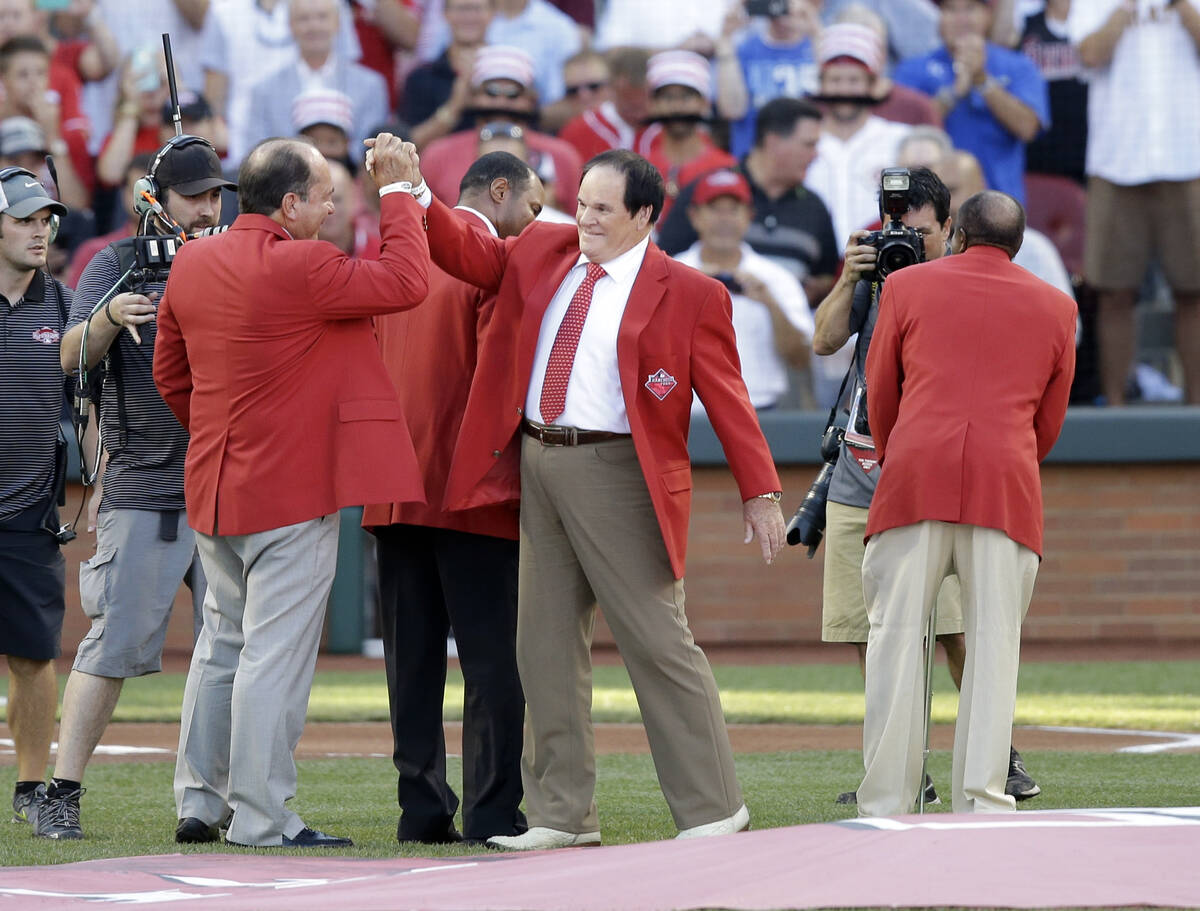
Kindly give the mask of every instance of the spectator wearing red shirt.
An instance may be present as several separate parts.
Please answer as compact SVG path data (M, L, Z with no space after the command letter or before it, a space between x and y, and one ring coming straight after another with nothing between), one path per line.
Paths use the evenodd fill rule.
M92 163L88 148L93 126L82 107L82 83L104 79L120 63L121 52L116 40L97 8L94 0L73 0L60 11L47 12L36 9L34 0L0 0L0 44L17 35L38 37L49 55L49 88L58 94L60 109L60 132L67 145L75 170L91 191L93 187Z
M581 164L579 156L569 144L556 137L526 128L537 116L538 105L536 92L533 88L534 69L532 60L525 51L514 47L491 45L482 48L477 52L471 78L472 88L467 110L474 116L475 128L458 132L434 141L421 151L428 187L443 201L457 201L459 182L476 159L480 127L500 122L522 126L524 142L537 162L534 166L546 185L547 196L573 209L580 182Z
M0 106L0 117L27 117L36 123L44 135L46 151L54 156L58 172L58 189L61 201L73 210L90 206L93 176L86 148L88 135L87 123L79 109L78 78L74 79L73 89L62 93L50 85L50 55L40 39L32 35L16 35L0 44L0 79L4 96Z
M705 58L691 51L671 50L657 53L648 60L647 79L650 91L650 114L658 126L644 132L635 150L651 161L664 177L666 194L660 220L666 217L681 188L709 171L736 167L736 160L713 142L703 125L711 115L712 80L709 63Z
M615 48L606 54L608 86L599 93L596 100L559 130L559 136L577 149L584 163L603 151L619 148L633 149L643 131L649 108L649 95L646 83L647 64L650 54L645 48ZM571 71L564 72L568 99L573 96L572 88L579 84Z

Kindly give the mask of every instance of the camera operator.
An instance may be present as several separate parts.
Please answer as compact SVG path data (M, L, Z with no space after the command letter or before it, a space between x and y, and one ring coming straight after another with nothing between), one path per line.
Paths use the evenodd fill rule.
M850 417L830 483L827 507L822 616L822 641L853 643L864 671L869 624L863 593L862 568L868 511L880 473L866 415L865 360L878 312L878 301L884 281L870 281L878 264L878 249L862 242L870 232L853 231L846 248L844 270L829 295L820 304L815 315L814 351L819 355L836 351L857 332L848 390ZM910 169L907 209L899 220L923 236L925 261L934 260L948 254L951 224L950 191L931 170L919 167ZM958 579L949 575L943 582L938 601L937 638L946 652L949 670L957 688L961 682L965 652ZM1036 796L1041 790L1026 774L1020 756L1013 750L1010 759L1009 792L1020 799ZM854 803L855 792L839 794L838 803ZM927 782L927 803L937 799L931 783Z
M92 316L95 306L118 282L126 268L119 240L97 253L81 275L60 353L63 370L77 371L87 323L86 365L90 369L107 360L100 412L101 437L107 457L97 523L95 555L80 566L80 601L93 626L80 644L65 690L55 771L33 833L51 839L82 839L79 805L83 772L112 715L125 679L161 671L161 653L171 610L181 580L192 590L194 628L198 634L205 584L184 508L183 474L189 436L164 403L153 383L152 366L156 333L155 304L166 283L151 280L117 294ZM207 140L185 135L173 138L159 151L139 189L150 188L166 217L156 214L143 197L134 201L142 217L138 235L191 233L220 223L222 187L237 188L223 178L219 158Z

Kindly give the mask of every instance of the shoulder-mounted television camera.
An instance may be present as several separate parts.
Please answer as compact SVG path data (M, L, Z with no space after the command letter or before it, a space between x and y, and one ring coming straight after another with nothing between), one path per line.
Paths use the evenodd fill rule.
M910 207L909 191L911 174L907 168L888 168L883 170L881 178L881 207L887 220L882 230L871 232L859 242L864 245L875 247L877 251L876 267L874 271L863 276L866 281L883 282L893 271L925 261L924 239L918 231L902 223L901 219Z
M128 282L132 286L139 286L145 282L166 281L173 261L184 241L228 231L228 225L219 225L186 235L165 234L161 235L137 235L121 239L113 244L118 256L121 273L129 272Z

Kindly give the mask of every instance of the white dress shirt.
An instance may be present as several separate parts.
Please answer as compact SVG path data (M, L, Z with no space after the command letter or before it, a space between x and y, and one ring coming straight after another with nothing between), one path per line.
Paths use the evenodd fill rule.
M481 212L471 207L459 204L453 208L468 212L480 219L492 236L499 237L498 231L490 219Z
M554 423L583 429L630 433L617 360L617 336L627 302L649 244L648 236L631 249L602 265L606 274L595 283L592 300L580 337L567 388L565 409ZM543 317L531 372L525 412L527 418L543 424L539 401L552 346L573 295L584 280L588 260L581 254L560 285Z

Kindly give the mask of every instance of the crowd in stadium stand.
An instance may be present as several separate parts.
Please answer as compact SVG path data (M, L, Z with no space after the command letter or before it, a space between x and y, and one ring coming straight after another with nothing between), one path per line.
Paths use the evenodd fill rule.
M49 181L48 153L54 161L58 197L69 206L50 261L51 272L71 284L103 244L137 229L129 186L148 169L148 156L175 132L160 34L171 34L182 129L213 142L231 178L253 144L272 135L305 135L333 161L339 212L324 226L328 239L355 256L378 255L378 198L363 167L363 139L385 128L417 143L430 187L446 203L457 199L459 180L479 153L501 148L529 161L548 189L543 218L571 220L583 162L607 148L633 148L661 169L669 195L655 238L667 252L726 280L734 305L744 362L771 366L774 379L756 407L830 407L847 356L812 357L796 339L812 332L811 313L832 285L850 231L878 225L877 190L881 168L903 163L931 167L953 191L955 206L977 188L1001 189L1026 204L1030 228L1019 264L1072 293L1080 306L1075 404L1200 400L1200 118L1180 113L1200 111L1200 0L438 0L71 0L60 9L32 0L0 0L0 165L26 167ZM237 216L228 198L223 220Z

